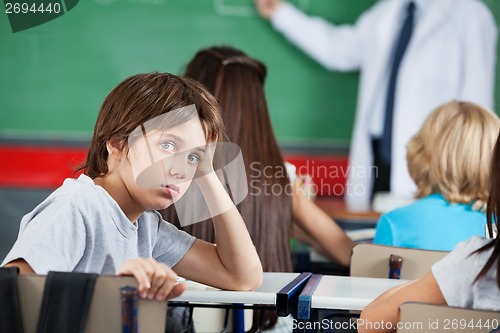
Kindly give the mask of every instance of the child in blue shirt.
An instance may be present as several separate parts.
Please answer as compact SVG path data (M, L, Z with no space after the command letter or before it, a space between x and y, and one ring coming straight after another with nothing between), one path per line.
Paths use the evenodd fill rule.
M488 194L489 163L497 135L500 128L500 120L495 114L477 105L467 102L451 101L439 107L428 117L419 131L409 142L407 148L407 160L409 172L417 187L417 201L407 206L389 212L381 216L377 224L374 243L393 246L450 251L459 243L475 235L484 236L486 223L485 204Z

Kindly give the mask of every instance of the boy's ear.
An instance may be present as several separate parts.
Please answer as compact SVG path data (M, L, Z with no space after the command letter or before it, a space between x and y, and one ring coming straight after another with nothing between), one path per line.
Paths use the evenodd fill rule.
M106 145L109 156L119 159L121 158L121 155L123 151L123 141L116 137L113 137L106 142Z

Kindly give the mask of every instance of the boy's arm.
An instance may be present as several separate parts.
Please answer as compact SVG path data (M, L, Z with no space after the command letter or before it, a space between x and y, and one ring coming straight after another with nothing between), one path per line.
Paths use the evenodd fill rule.
M222 289L241 290L251 290L260 286L263 276L262 265L244 222L241 216L214 172L197 179L199 185L210 210L217 215L213 219L216 238L216 245L200 240L196 240L192 247L182 259L174 266L174 270L180 275L193 280Z
M135 258L126 261L117 273L117 275L131 275L135 277L138 283L139 297L160 300L158 301L167 300L179 296L186 288L185 284L176 282L177 275L169 268L165 265L153 259ZM4 267L18 267L21 273L36 274L31 267L24 259L20 258L7 263Z
M186 288L186 284L177 282L177 274L165 264L157 262L155 259L137 258L126 260L117 272L117 275L134 276L138 283L138 290L140 298L146 298L151 300L155 299L159 301L169 300L182 294Z
M34 270L31 267L24 259L20 258L10 262L3 266L6 267L17 267L19 268L19 272L22 273L35 274Z

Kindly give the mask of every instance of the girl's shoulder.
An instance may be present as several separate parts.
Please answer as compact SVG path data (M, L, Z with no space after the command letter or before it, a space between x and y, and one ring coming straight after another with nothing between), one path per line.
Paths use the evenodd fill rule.
M490 239L478 236L473 236L467 240L463 242L458 244L456 248L458 250L459 246L464 250L470 252L470 251L474 251L492 242L492 239Z

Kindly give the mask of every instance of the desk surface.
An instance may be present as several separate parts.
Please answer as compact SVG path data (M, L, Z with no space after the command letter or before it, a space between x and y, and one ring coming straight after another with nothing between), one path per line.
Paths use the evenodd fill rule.
M322 276L321 280L312 295L311 304L311 308L322 309L353 310L361 310L378 296L387 290L408 281L408 280L383 279L379 278L350 277L338 276Z
M266 272L261 287L252 291L229 291L213 288L205 285L190 281L187 282L187 290L180 296L172 300L178 302L205 303L238 303L260 305L276 305L276 294L280 291L299 275L299 273L274 273Z
M347 208L344 201L342 199L338 199L325 197L319 197L313 201L324 211L336 221L351 222L356 222L371 223L376 224L381 214L377 212L371 211L361 212L355 211L357 212L349 211Z

